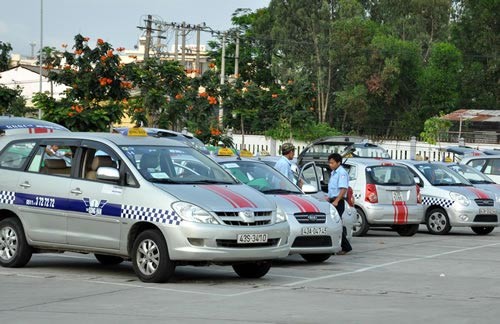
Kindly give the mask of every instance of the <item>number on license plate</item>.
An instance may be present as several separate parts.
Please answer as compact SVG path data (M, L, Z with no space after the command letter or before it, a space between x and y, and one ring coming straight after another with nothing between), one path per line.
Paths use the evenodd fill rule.
M238 244L259 243L265 243L269 240L267 234L238 234L237 238L237 242Z
M327 233L327 228L325 227L305 227L303 228L302 229L302 235L326 235Z
M496 212L494 208L480 208L479 211L480 214L496 214Z

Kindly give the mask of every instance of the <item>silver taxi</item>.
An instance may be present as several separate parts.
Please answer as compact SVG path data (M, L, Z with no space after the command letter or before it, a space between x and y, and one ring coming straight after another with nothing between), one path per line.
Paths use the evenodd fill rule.
M407 166L414 175L418 181L421 188L422 200L424 207L424 221L429 232L433 234L447 234L453 226L460 227L470 227L476 234L483 235L491 233L495 227L499 226L497 205L494 194L482 189L474 187L469 181L443 164L439 163L416 161L399 161Z
M146 282L164 282L170 278L178 265L197 264L230 264L239 276L257 278L265 275L271 267L271 260L287 256L290 248L288 241L289 228L284 211L277 208L275 203L259 192L240 183L209 157L181 142L142 136L132 137L119 134L91 133L61 133L35 136L5 136L0 139L0 265L7 267L20 267L28 263L33 253L45 251L67 251L94 253L98 261L105 264L114 264L131 259L137 277ZM181 165L183 159L194 160L207 166L210 172L201 175ZM70 163L47 155L46 146L56 145L70 157Z
M325 200L321 201L305 194L294 184L277 170L262 162L254 160L235 158L216 158L216 160L236 178L247 185L256 189L265 194L277 203L278 207L286 213L290 228L289 241L291 245L290 254L300 254L307 262L322 262L327 260L332 254L341 251L342 222L335 208Z
M353 189L357 214L357 223L354 228L354 236L362 236L372 227L391 227L402 236L412 236L416 234L423 217L423 208L419 188L416 184L408 168L393 161L361 158L347 158L342 165L349 171L349 184Z

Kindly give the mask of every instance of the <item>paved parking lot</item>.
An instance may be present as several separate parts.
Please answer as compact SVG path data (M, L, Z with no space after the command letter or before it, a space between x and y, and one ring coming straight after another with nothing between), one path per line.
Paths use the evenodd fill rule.
M67 323L71 322L114 323L134 322L183 323L409 323L497 323L500 316L500 229L487 236L477 236L469 229L454 229L448 236L434 236L422 231L413 237L401 237L389 231L370 231L366 237L354 238L354 251L348 255L334 256L323 264L307 264L297 255L276 262L268 275L261 279L241 279L228 267L179 267L172 282L164 284L144 284L137 279L129 262L110 267L101 266L92 256L69 253L34 255L27 267L19 269L0 268L0 316L2 323Z

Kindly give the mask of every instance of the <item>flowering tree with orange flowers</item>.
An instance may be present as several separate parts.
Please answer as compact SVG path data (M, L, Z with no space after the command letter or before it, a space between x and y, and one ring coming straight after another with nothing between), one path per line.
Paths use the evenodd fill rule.
M96 39L95 47L91 47L89 38L79 34L74 37L75 41L71 51L67 51L67 45L63 44L62 60L57 60L56 69L49 72L49 80L69 86L65 97L61 101L57 101L46 94L38 94L34 99L35 105L43 111L44 119L61 124L72 130L79 131L104 131L109 130L110 124L119 122L122 118L132 84L126 78L118 56L113 47L102 39Z

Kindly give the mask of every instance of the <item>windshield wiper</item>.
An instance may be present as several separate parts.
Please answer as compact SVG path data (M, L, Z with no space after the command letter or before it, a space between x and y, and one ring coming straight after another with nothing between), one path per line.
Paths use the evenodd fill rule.
M184 182L181 183L190 184L235 184L236 182L225 181L215 180L205 179L207 180L195 180Z
M156 178L148 178L147 180L154 183L160 183L175 184L179 184L179 182L174 180L164 178L160 179Z
M496 183L491 181L485 180L469 180L471 183L476 184L494 184Z
M435 186L473 186L468 184L462 183L451 183L449 184L438 184Z
M297 194L301 192L288 190L282 189L268 189L270 190L265 190L261 191L262 193L269 194Z

